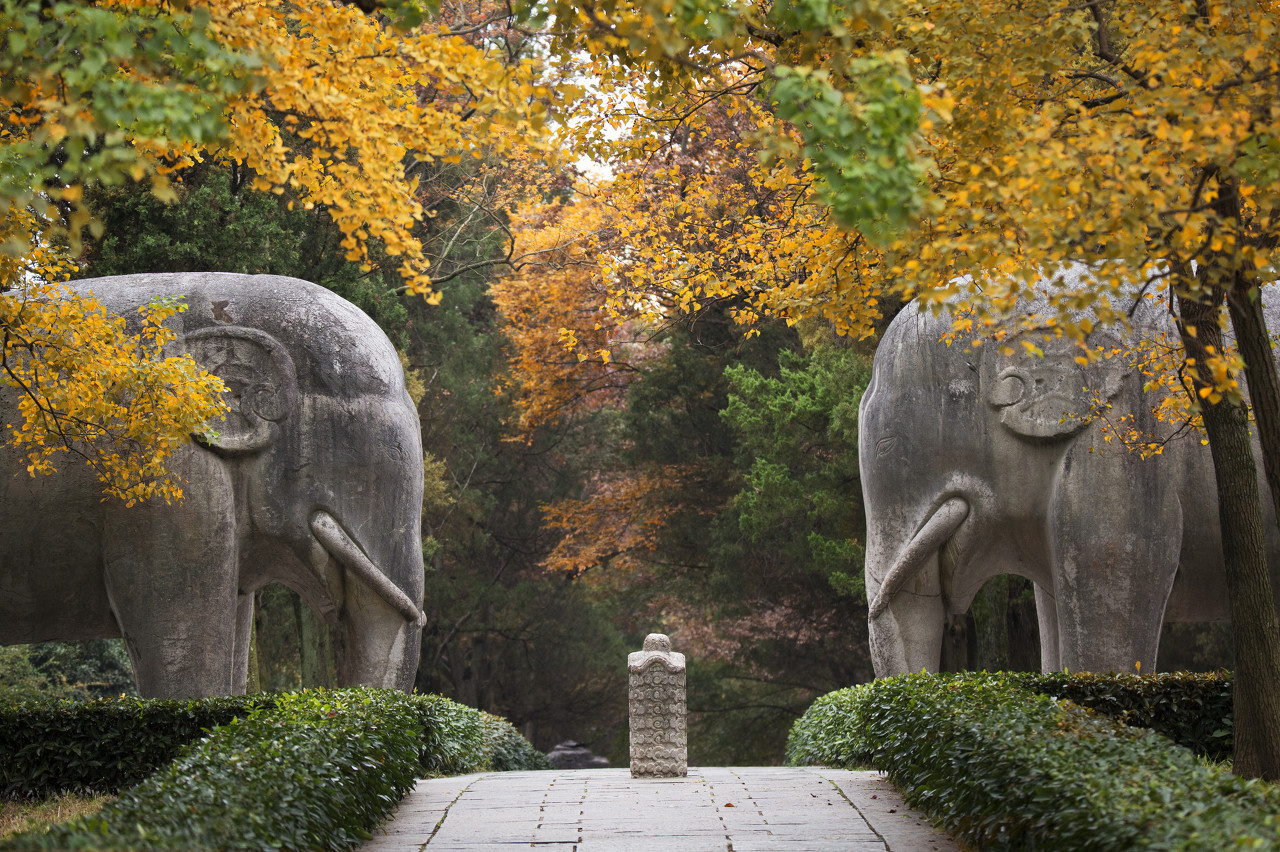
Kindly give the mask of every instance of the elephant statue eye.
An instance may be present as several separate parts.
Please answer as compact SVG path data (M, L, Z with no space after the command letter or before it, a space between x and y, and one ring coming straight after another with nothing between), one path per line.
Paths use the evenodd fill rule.
M882 457L889 455L895 452L900 442L898 436L894 435L888 435L877 440L875 447L877 456Z
M992 406L999 408L1015 404L1023 397L1026 386L1026 378L1023 373L1016 368L1011 367L1004 370L998 375L995 386L989 395L988 400Z

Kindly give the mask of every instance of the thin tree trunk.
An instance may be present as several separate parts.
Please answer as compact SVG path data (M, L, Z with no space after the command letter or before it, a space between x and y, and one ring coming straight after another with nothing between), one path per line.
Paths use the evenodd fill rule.
M1280 778L1280 630L1270 586L1266 554L1262 506L1249 430L1248 409L1223 397L1216 402L1201 398L1201 408L1214 466L1235 652L1234 725L1234 773L1244 777ZM1223 353L1223 336L1216 320L1224 295L1219 287L1194 299L1179 297L1180 330L1185 351L1199 365L1205 364L1211 351ZM1197 380L1197 392L1204 384Z
M1000 575L989 580L976 595L971 606L975 626L976 642L975 666L988 671L1011 671L1011 654L1009 630L1009 575Z
M1260 291L1242 276L1238 275L1228 296L1228 304L1232 324L1244 362L1250 401L1261 446L1264 468L1277 518L1280 518L1280 375L1277 371L1265 318Z
M262 692L257 643L257 594L254 592L254 603L255 613L250 619L250 633L248 659L248 669L246 683L246 694L254 694Z
M1226 289L1227 304L1238 347L1244 362L1250 401L1262 452L1263 465L1276 515L1280 519L1280 381L1266 323L1261 289L1257 285L1257 268L1251 260L1243 266L1221 262L1216 270L1211 259L1203 268L1203 278L1215 278L1213 283ZM1231 177L1219 175L1219 194L1212 207L1225 222L1242 223L1245 219L1238 187Z
M298 629L301 683L305 687L317 687L332 688L335 682L333 658L328 627L298 595L294 597Z

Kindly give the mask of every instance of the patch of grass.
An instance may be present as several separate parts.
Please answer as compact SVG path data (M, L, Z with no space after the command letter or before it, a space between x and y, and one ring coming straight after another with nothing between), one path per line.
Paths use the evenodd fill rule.
M65 794L42 800L22 802L0 802L0 839L16 833L62 822L77 817L95 814L114 797L105 795L87 796L72 794Z

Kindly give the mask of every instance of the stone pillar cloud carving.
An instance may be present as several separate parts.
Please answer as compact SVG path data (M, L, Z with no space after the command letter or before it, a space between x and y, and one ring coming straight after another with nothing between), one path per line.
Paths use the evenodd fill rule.
M628 654L630 735L630 768L632 777L682 777L687 775L686 669L684 655L672 652L669 636L654 633L646 636L642 651Z

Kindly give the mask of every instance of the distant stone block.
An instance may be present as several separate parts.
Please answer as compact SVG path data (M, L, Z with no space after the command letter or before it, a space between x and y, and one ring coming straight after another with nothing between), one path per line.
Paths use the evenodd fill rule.
M671 652L670 638L663 634L648 634L642 651L628 654L630 736L630 768L632 777L682 777L687 775L687 720L686 671L684 654Z
M584 744L567 740L557 745L546 755L549 762L555 769L573 769L608 768L610 764L608 759L601 756L594 755Z

